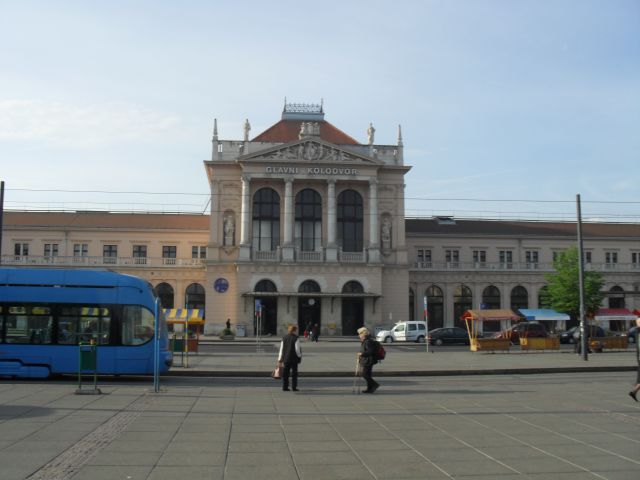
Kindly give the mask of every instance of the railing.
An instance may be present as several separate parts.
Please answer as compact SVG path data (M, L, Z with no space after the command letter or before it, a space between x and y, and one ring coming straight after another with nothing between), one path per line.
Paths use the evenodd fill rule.
M299 262L324 262L324 250L314 251L310 251L296 250L296 260Z
M339 258L340 262L345 263L364 263L366 260L365 252L348 252L340 251Z
M416 262L411 265L411 270L444 271L530 271L551 272L555 271L552 263L518 262L497 262L493 263L489 262ZM640 271L640 265L636 263L618 263L614 264L600 263L586 263L585 270L590 271L613 272L636 272Z
M95 267L100 266L120 266L144 268L153 267L202 267L206 261L205 259L183 258L129 257L79 256L30 256L2 255L1 260L2 265L45 266L72 266L76 267L81 266Z
M252 255L253 260L257 261L272 262L276 262L280 260L280 249L270 251L256 250L253 251L253 257Z

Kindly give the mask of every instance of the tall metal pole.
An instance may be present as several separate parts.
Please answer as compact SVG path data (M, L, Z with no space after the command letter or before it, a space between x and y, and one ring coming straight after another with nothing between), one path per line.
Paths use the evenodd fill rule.
M2 246L3 226L3 220L4 198L4 181L0 181L0 263L1 265L2 257Z
M160 391L159 381L160 359L160 337L159 306L159 300L160 299L156 298L154 308L154 329L155 333L154 338L154 350L153 348L154 356L154 392L157 393Z
M582 235L581 206L580 195L576 194L577 210L577 228L578 250L579 274L579 291L580 313L580 336L582 355L583 360L588 361L588 347L587 328L585 320L584 282L584 260Z

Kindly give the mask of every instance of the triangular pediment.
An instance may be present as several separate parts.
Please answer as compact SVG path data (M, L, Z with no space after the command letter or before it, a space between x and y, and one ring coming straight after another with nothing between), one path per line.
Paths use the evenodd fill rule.
M384 163L371 157L353 152L339 147L334 144L320 140L311 138L303 138L303 139L245 155L240 157L238 161L282 161L324 163L347 163L351 164L356 163L360 164L381 165Z

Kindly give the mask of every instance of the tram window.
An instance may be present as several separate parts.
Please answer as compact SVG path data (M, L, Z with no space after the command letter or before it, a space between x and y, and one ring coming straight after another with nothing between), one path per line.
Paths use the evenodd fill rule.
M147 342L153 338L155 321L153 313L143 307L137 306L124 306L123 311L121 337L123 345L139 345Z
M37 306L9 306L5 320L6 343L23 344L51 344L53 319L50 308Z
M109 308L101 307L64 306L58 320L58 344L73 344L94 342L101 345L108 345L110 340L111 312Z

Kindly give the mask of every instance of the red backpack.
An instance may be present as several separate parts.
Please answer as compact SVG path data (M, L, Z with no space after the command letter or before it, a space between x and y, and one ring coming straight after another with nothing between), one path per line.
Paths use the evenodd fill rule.
M374 340L375 352L375 353L374 357L376 361L381 361L385 359L386 357L386 351L383 346L380 342Z

